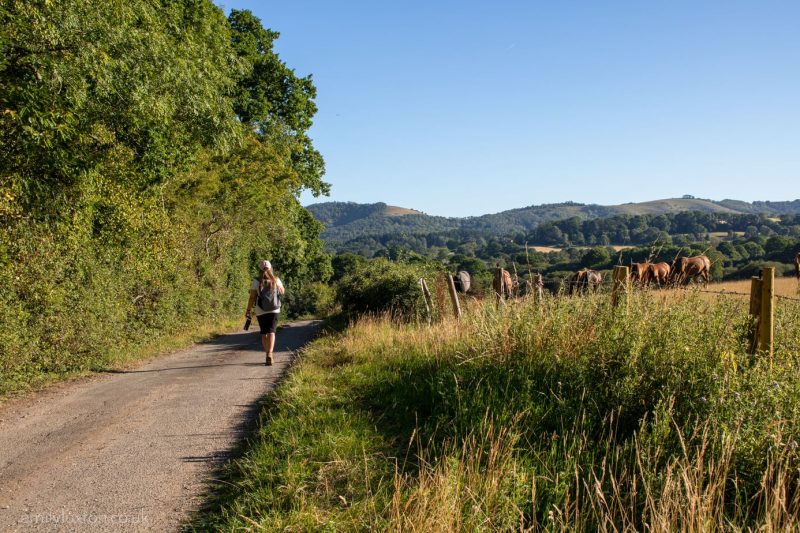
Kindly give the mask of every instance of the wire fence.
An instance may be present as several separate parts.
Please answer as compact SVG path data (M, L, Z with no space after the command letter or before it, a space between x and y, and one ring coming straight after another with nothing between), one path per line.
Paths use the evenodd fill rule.
M718 291L703 289L694 289L687 287L681 287L680 290L693 290L701 293L714 294L720 296L742 296L749 297L751 293L747 293L722 289ZM786 296L784 295L776 294L773 296L777 299L787 301L800 302L800 298Z
M786 292L786 286L778 288L775 284L775 267L764 267L760 277L753 277L750 281L751 292L743 292L718 286L718 290L710 290L707 282L701 287L696 276L692 286L683 283L685 279L677 279L678 283L653 284L634 280L627 266L622 265L614 268L612 279L598 279L598 273L582 270L569 277L545 280L539 271L535 274L529 271L529 277L520 277L515 269L514 274L498 268L492 283L492 292L498 304L505 299L536 297L540 302L546 287L552 288L547 291L560 297L593 293L610 285L611 306L619 306L623 296L634 291L666 293L677 291L710 294L716 297L748 297L750 301L749 315L753 318L748 334L748 352L752 354L761 353L774 354L775 330L775 306L777 301L796 303L800 301L800 297L777 294L777 289ZM451 291L456 316L461 316L458 300L454 287ZM799 277L797 292L800 296L800 279ZM745 282L736 288L742 288Z
M534 290L538 287L550 289L551 292L556 293L562 290L567 291L571 288L584 288L588 287L587 282L578 282L574 281L569 278L542 280L538 283L534 280L524 279L520 279L518 283L518 287L528 291ZM638 290L674 290L691 291L722 296L736 296L749 297L751 293L732 290L723 288L719 290L710 290L707 288L700 288L697 286L676 286L673 284L662 286L652 285L643 287L639 285L632 287ZM775 299L792 302L800 302L800 297L795 297L778 294L775 294ZM605 277L599 286L605 288L609 288L614 284L612 279Z

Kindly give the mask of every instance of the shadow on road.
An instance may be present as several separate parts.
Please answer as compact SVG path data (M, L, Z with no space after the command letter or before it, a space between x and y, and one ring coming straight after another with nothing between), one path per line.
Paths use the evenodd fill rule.
M131 370L109 369L100 370L102 373L119 374L126 374L149 373L161 372L175 370L207 368L231 366L247 367L258 366L265 366L260 362L258 363L223 363L207 365L194 365L170 367L152 369L142 370Z

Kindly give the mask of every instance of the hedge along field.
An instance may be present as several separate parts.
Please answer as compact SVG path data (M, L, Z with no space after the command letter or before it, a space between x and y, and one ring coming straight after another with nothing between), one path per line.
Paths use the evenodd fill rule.
M746 302L722 297L711 302L692 292L665 303L649 293L634 293L628 305L613 309L606 294L571 299L546 297L541 307L524 300L496 309L491 303L471 307L460 324L448 318L433 325L400 325L387 318L365 318L343 333L320 340L306 352L265 411L261 427L219 485L218 499L194 526L213 529L454 531L459 530L642 530L785 529L797 523L800 456L800 309L794 302L777 302L775 357L748 356L743 342L748 323Z
M272 50L278 34L266 29L247 11L232 11L228 17L209 0L187 0L164 3L141 0L26 2L13 0L0 6L0 287L0 397L39 381L78 371L103 367L114 359L127 357L141 344L243 314L250 278L259 259L270 258L289 289L289 309L299 314L312 307L332 269L318 238L321 227L296 200L303 189L326 194L323 161L306 134L315 111L315 89L309 77L298 77Z

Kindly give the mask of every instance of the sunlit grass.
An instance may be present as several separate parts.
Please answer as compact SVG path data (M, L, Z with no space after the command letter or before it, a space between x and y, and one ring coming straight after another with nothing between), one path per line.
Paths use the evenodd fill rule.
M399 325L383 318L365 318L342 334L318 341L303 357L278 392L244 458L233 463L216 502L195 527L215 529L457 531L496 530L636 530L783 529L797 520L800 423L800 306L780 301L776 313L776 346L774 359L746 354L746 300L722 298L709 301L690 291L664 302L657 294L636 292L619 308L611 308L608 295L512 302L502 306L471 304L460 323L451 318L429 326L417 324Z

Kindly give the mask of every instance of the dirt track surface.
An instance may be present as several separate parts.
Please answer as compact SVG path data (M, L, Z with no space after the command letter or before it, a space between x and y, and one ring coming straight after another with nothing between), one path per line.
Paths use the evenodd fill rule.
M266 368L258 332L230 334L131 369L110 372L53 390L0 407L0 531L111 531L176 530L200 503L208 482L257 415L258 400L274 387L293 357L292 352L306 344L316 330L317 322L293 322L277 333L275 365Z

